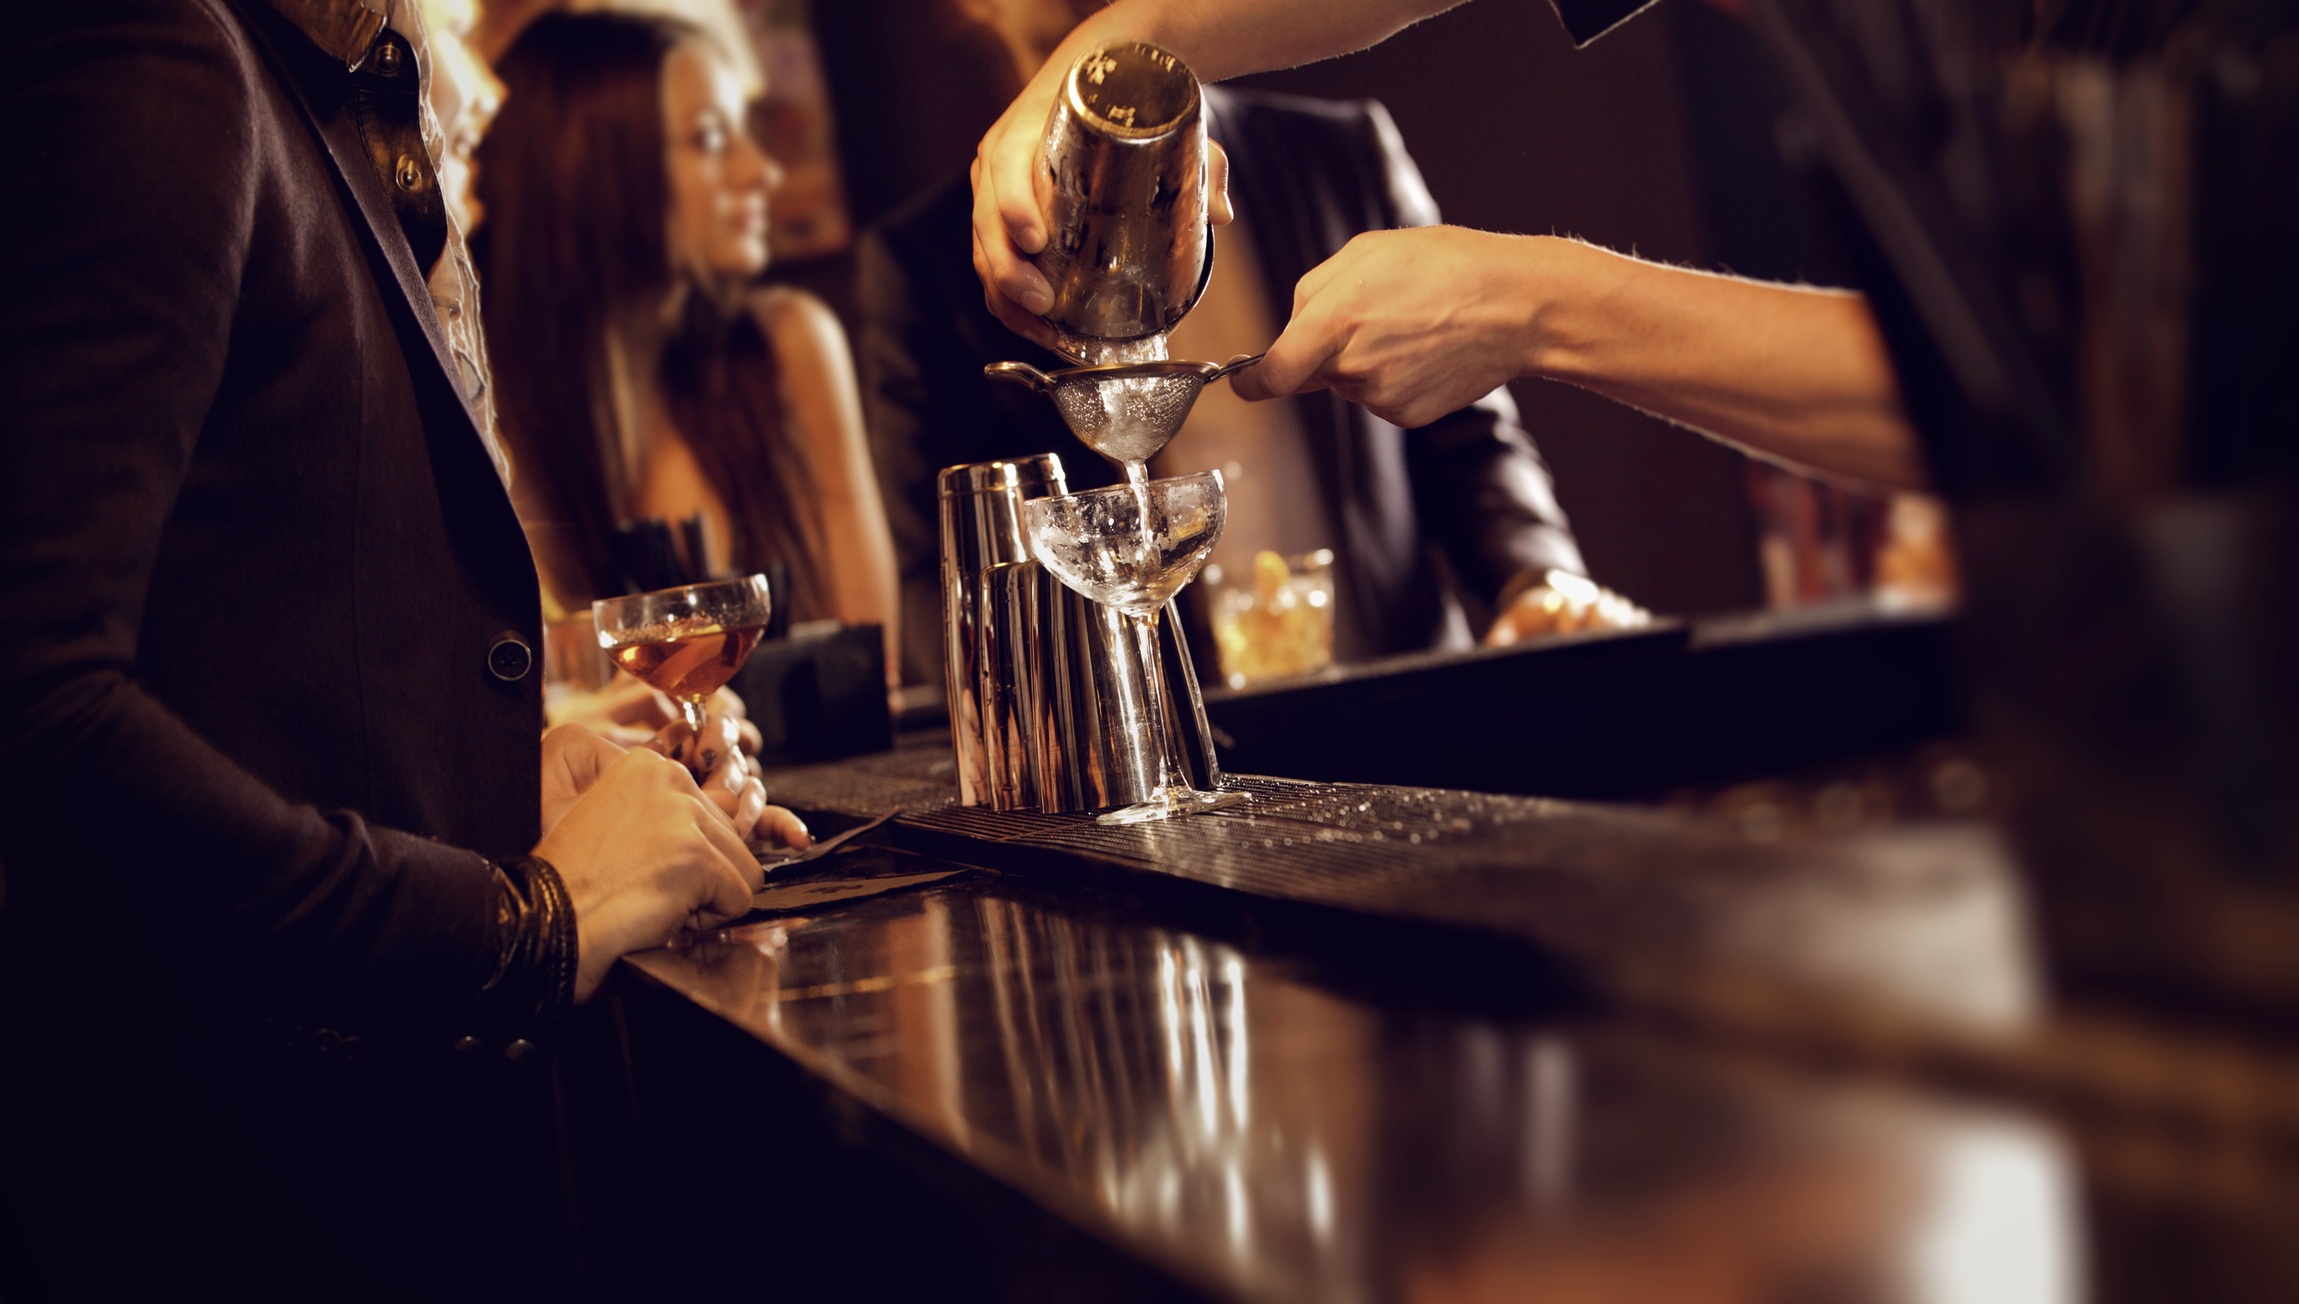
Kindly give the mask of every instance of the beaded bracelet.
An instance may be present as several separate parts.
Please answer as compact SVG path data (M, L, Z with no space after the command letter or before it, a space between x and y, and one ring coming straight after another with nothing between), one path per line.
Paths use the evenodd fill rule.
M494 973L481 989L489 992L503 987L526 999L538 1021L549 1022L572 1007L579 950L575 913L561 876L547 861L531 855L489 861L497 886L495 922L496 963Z

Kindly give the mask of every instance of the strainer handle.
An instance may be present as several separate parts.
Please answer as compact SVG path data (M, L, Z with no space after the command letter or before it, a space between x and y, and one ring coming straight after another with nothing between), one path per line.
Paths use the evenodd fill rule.
M1024 385L1036 392L1043 394L1052 392L1052 381L1044 372L1028 364L1016 361L1007 361L985 365L983 372L986 378L1007 381Z
M1248 355L1239 355L1220 365L1205 377L1205 383L1209 384L1242 369L1255 365L1266 357L1265 353L1256 353Z

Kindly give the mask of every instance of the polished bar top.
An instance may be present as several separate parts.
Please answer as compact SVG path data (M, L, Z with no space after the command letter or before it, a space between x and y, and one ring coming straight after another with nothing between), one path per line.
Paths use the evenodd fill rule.
M2209 1131L2266 1132L2299 1145L2299 1047L2107 1009L2046 1004L2017 872L1995 827L1980 820L1918 819L1833 833L1756 831L1677 810L1378 785L1315 783L1231 775L1226 784L1256 795L1247 807L1150 825L1104 828L1085 815L1051 816L958 808L946 741L914 735L901 750L772 774L776 799L842 821L900 811L889 840L914 852L1029 872L1042 883L1095 883L1173 903L1211 895L1226 909L1353 918L1438 931L1445 947L1497 942L1529 963L1555 961L1614 1003L1823 1047L1944 1080L1978 1082L2064 1107L2148 1116Z
M1313 783L1232 774L1225 785L1254 795L1245 807L1148 825L1106 827L1085 816L958 808L947 743L928 737L894 752L770 774L776 801L847 818L901 811L896 840L910 849L977 861L993 847L999 864L1034 863L1054 873L1110 873L1280 903L1454 929L1535 945L1581 966L1610 990L1686 1005L1793 1003L1800 1015L1831 1002L1981 1035L2017 1025L2033 1014L2036 998L2010 866L1992 829L1975 823L1939 821L1895 829L1888 835L1756 843L1720 825L1648 808L1381 785Z
M1296 964L1105 909L1056 904L981 871L803 915L748 924L636 959L643 972L733 1022L861 1101L1182 1281L1220 1296L1280 1300L1583 1298L1672 1300L1796 1298L1807 1283L1859 1284L1864 1299L1903 1286L1922 1299L1963 1275L1983 1274L2010 1299L2062 1299L2082 1271L2078 1179L2063 1139L2030 1116L1944 1106L1901 1091L1825 1087L1529 1002L1511 1018L1444 1013L1345 995ZM879 852L850 870L909 879L932 863Z
M1449 969L1424 935L1338 954L1053 876L866 846L776 885L775 912L631 959L645 979L718 1018L883 1125L953 1158L982 1184L1019 1194L1187 1295L1263 1300L2017 1300L2299 1297L2299 1184L2288 1156L2244 1139L2226 1146L1796 1055L1630 1016L1526 969L1422 983L1415 975Z

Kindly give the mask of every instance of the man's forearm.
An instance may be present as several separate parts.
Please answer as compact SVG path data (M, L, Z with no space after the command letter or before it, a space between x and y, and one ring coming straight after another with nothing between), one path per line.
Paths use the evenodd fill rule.
M403 1011L450 1018L476 998L487 971L486 930L491 886L479 854L370 824L354 814L292 804L222 754L123 674L91 669L30 698L0 736L0 849L12 874L41 879L44 897L76 921L98 928L114 911L163 910L181 931L254 972L270 972L306 995L359 1002L383 997Z
M1215 81L1324 59L1370 47L1409 25L1457 6L1463 0L1118 0L1081 23L1048 62L1064 69L1090 46L1117 39L1142 39L1176 52L1202 80Z
M1891 488L1922 489L1929 481L1903 410L1890 360L1865 300L1853 293L1750 281L1650 263L1573 242L1536 241L1524 271L1539 283L1524 301L1540 305L1528 329L1527 372L1578 385L1721 439L1759 456Z

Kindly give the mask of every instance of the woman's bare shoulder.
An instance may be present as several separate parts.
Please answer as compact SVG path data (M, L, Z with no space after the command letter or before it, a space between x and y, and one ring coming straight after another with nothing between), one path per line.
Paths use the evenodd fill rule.
M790 365L809 359L847 358L848 350L844 330L834 311L820 298L804 290L786 286L764 286L752 292L749 301L751 310L781 360Z
M754 293L751 304L779 367L782 397L802 445L811 449L816 457L844 457L861 442L859 401L851 356L844 330L833 310L817 296L790 287L765 287Z

